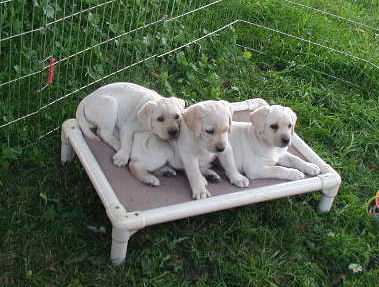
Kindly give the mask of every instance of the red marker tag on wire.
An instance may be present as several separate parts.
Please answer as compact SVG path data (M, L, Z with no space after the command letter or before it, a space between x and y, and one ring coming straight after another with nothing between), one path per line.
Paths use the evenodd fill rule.
M48 73L48 77L47 80L48 84L52 84L53 82L55 68L55 64L56 60L55 58L51 58L50 60L50 64Z
M48 86L53 83L54 78L55 68L56 58L50 57L49 57L44 60L41 61L41 71L45 70L46 66L43 64L47 61L49 61L49 66L47 80L47 84L43 85L43 84L41 81L40 88L37 92L41 92L43 90Z

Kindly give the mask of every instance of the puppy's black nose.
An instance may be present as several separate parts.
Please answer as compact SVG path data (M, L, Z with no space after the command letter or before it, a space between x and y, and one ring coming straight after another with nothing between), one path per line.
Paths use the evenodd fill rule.
M223 152L225 149L226 148L222 146L218 146L217 148L216 146L216 151L219 152Z
M174 129L170 129L169 128L168 133L171 137L174 137L178 135L178 129L172 128Z
M285 137L281 138L281 141L283 146L287 146L289 144L290 140L288 137Z

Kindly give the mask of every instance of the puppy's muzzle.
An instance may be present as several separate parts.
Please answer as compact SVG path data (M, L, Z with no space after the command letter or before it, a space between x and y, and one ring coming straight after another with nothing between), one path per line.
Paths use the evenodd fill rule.
M171 138L176 138L179 134L179 130L176 128L171 128L169 129L168 130L168 134L170 137Z
M282 137L281 140L281 146L284 147L288 146L290 142L290 138L286 136L284 137Z

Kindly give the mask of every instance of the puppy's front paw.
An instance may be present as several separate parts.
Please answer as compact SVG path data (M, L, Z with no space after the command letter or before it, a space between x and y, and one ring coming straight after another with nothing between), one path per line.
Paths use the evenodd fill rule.
M305 166L304 171L305 173L310 175L313 176L319 175L321 171L320 172L320 168L316 165L312 163L306 163L306 168Z
M211 196L210 192L207 190L205 186L202 186L197 189L192 191L192 195L193 199L200 200L198 199L203 199Z
M304 173L296 169L290 169L288 172L288 180L297 180L304 179L305 177Z
M119 166L119 167L127 165L127 164L129 160L129 155L128 155L124 153L119 151L113 157L113 161L114 165Z
M208 184L208 182L206 178L202 175L200 179L201 180L201 184L204 186L207 186Z
M234 185L238 187L248 187L249 185L249 179L244 176L240 174L238 174L230 178L230 182Z
M153 175L151 175L147 176L147 177L143 179L143 182L147 185L153 187L160 186L160 182L158 178Z

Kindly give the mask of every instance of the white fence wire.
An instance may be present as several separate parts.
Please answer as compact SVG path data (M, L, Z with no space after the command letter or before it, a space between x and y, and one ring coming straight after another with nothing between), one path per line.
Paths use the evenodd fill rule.
M27 146L57 131L61 122L66 118L72 117L78 100L102 84L112 81L140 81L133 69L145 65L152 60L156 61L225 31L231 33L228 27L242 27L252 32L251 27L282 37L291 38L303 43L339 54L362 63L375 70L379 69L377 62L369 58L356 55L339 47L332 47L331 43L320 43L308 37L283 31L285 27L270 27L269 23L264 23L239 15L230 1L224 0L213 1L199 0L182 1L178 0L153 0L147 1L105 0L53 0L35 1L9 0L0 2L0 141L10 146ZM379 30L372 26L294 1L282 1L293 8L307 9L311 12L342 21L376 34ZM260 53L259 48L254 48L254 41L245 43L242 36L239 46ZM351 82L325 70L312 70L347 83ZM264 39L258 39L257 44L271 37L264 33ZM151 78L151 71L146 71L145 79Z

